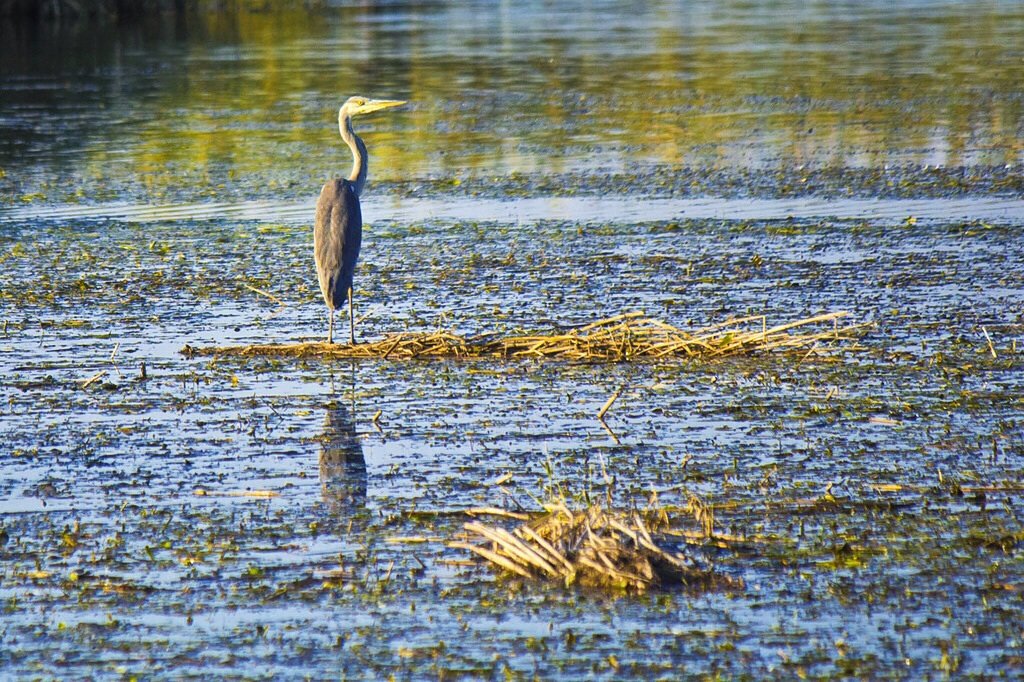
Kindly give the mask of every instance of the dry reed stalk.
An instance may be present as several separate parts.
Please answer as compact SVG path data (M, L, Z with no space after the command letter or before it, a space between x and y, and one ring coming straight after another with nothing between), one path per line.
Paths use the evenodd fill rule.
M243 497L263 499L278 497L280 493L276 491L266 490L249 490L239 491L235 490L213 491L201 488L196 488L192 493L197 496L206 496L213 497L217 496L224 497Z
M495 546L500 546L507 557L514 559L527 566L536 566L553 576L558 576L558 571L537 552L532 549L528 544L501 528L486 526L478 522L464 523L464 528L492 541Z
M105 375L107 370L102 370L88 379L80 381L81 385L81 389L86 389Z
M465 549L520 577L557 579L568 585L577 582L585 585L639 592L670 584L679 584L708 587L738 585L734 581L698 567L684 556L662 549L654 539L650 526L659 531L668 530L668 516L653 501L645 512L623 513L606 509L596 503L583 511L571 511L562 503L545 505L545 514L510 531L474 521L463 525L470 537L482 539L486 545L461 540L448 543L452 547Z
M981 328L988 345L989 350L993 359L997 359L997 354L991 337L983 325Z
M689 333L636 311L600 320L567 332L499 337L492 333L468 339L446 332L415 333L409 332L390 334L377 341L351 345L318 342L202 348L186 346L181 350L185 355L352 358L402 359L447 357L452 358L531 358L594 362L614 362L675 357L686 358L716 358L745 353L781 351L812 348L818 343L853 339L867 328L868 324L854 324L840 328L838 321L847 316L846 312L827 313L767 328L764 315L736 318ZM812 328L831 322L827 330ZM793 333L800 328L808 329L805 333Z
M464 542L455 541L448 543L450 547L465 549L470 551L510 571L528 579L534 577L529 571L512 562L499 552L490 550L475 544Z
M526 513L508 511L495 507L477 507L464 510L465 513L472 516L483 515L499 516L521 520L528 520L532 517Z
M579 328L580 333L584 332L624 320L643 317L645 313L642 311L632 311L596 321Z
M610 409L615 402L620 396L625 387L624 385L615 391L607 400L600 409L597 414L597 419L602 420L604 416Z
M253 292L266 297L281 306L287 305L278 298L268 292L251 286L243 283L243 287Z
M569 560L543 537L527 525L518 528L515 532L521 537L525 535L527 539L531 540L539 547L543 549L554 562L564 567L566 571L573 572L575 569Z
M430 542L436 542L441 541L441 538L430 536L392 536L384 538L384 542L388 544L424 544Z

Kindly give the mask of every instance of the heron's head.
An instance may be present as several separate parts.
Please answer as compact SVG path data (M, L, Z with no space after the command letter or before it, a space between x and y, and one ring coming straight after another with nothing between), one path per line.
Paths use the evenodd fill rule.
M352 96L344 104L339 113L347 111L349 116L356 116L368 114L385 109L396 107L406 104L406 101L396 100L371 99L360 96Z

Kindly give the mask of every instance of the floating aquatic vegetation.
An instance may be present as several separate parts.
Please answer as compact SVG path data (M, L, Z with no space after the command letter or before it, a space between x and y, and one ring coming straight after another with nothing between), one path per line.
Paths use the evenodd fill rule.
M186 355L367 358L406 359L422 357L523 359L538 358L606 362L672 358L691 358L706 359L759 352L821 349L838 341L856 339L871 323L860 323L841 326L839 321L849 316L848 312L828 313L769 327L765 315L734 318L690 333L637 311L611 317L561 333L502 336L487 334L468 339L449 332L407 332L390 334L378 341L348 345L316 342L195 348L187 345L181 351Z
M668 513L654 500L641 511L621 511L595 503L582 510L571 510L563 500L545 505L545 511L510 532L499 526L474 521L463 524L468 539L450 542L449 546L468 550L507 572L528 579L543 578L592 587L641 593L653 588L684 586L697 589L729 588L743 586L741 582L701 566L693 559L669 548L663 537L671 533L676 543L682 534L672 528ZM701 536L710 540L712 519L710 509L695 498L690 507L702 527ZM485 543L473 542L469 539L483 539Z

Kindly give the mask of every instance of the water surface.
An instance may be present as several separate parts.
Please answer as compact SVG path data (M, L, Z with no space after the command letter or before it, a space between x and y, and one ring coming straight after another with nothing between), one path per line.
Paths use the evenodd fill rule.
M453 4L340 6L322 14L211 14L123 27L0 27L0 601L0 665L13 676L426 677L899 678L1013 676L1024 658L1020 505L1024 455L1024 279L1022 158L1024 12L1018 2L670 3ZM469 334L563 329L636 308L688 329L756 313L778 323L840 309L876 326L844 350L707 363L369 362L186 359L180 347L318 339L327 323L311 265L310 212L320 184L350 165L334 126L336 107L353 92L410 99L409 108L359 122L373 156L364 212L368 225L356 286L360 337L443 328ZM747 586L737 593L668 592L639 599L505 580L448 546L473 506L534 507L554 490L642 506L655 490L662 504L681 509L696 494L715 506L720 531L751 538L743 550L689 549ZM623 392L602 426L595 413L620 387Z

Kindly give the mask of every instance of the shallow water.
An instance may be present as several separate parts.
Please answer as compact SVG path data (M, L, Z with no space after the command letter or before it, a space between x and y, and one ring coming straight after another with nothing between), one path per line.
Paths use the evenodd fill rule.
M102 36L1 29L0 383L1 665L13 676L423 677L428 676L871 678L1014 676L1024 658L1024 574L1020 511L1024 474L1024 267L1021 156L1024 15L1016 2L813 4L704 3L632 11L611 2L552 9L464 4L340 8L325 18L247 14L101 31ZM342 95L355 91L410 98L409 109L364 122L373 162L364 213L369 223L356 282L360 337L445 327L467 334L566 328L635 308L687 328L758 313L777 323L836 309L877 325L846 352L722 361L597 365L556 362L332 362L184 358L181 346L305 340L321 336L326 318L310 263L310 205L323 178L348 166L331 122ZM689 549L747 585L736 594L671 591L637 599L503 580L446 546L474 506L528 507L560 485L569 495L613 496L620 504L681 504L693 493L716 506L719 530L761 540L740 551ZM606 428L593 415L621 387Z
M389 197L369 197L361 204L372 215L382 215L393 221L408 223L437 219L468 222L509 221L518 224L547 220L572 220L585 223L629 221L645 222L674 219L750 220L817 219L863 219L882 222L904 221L908 219L946 222L950 220L979 221L1018 224L1024 220L1024 200L1013 197L979 197L904 199L837 199L802 196L788 199L703 197L684 199L636 198L620 196L584 197L550 197L511 199L466 198L462 197L426 199L393 196ZM0 210L0 222L23 222L27 220L110 221L137 223L200 220L260 220L298 225L307 224L315 206L315 200L306 199L296 202L251 201L156 205L112 203L84 207L76 204L37 206Z

